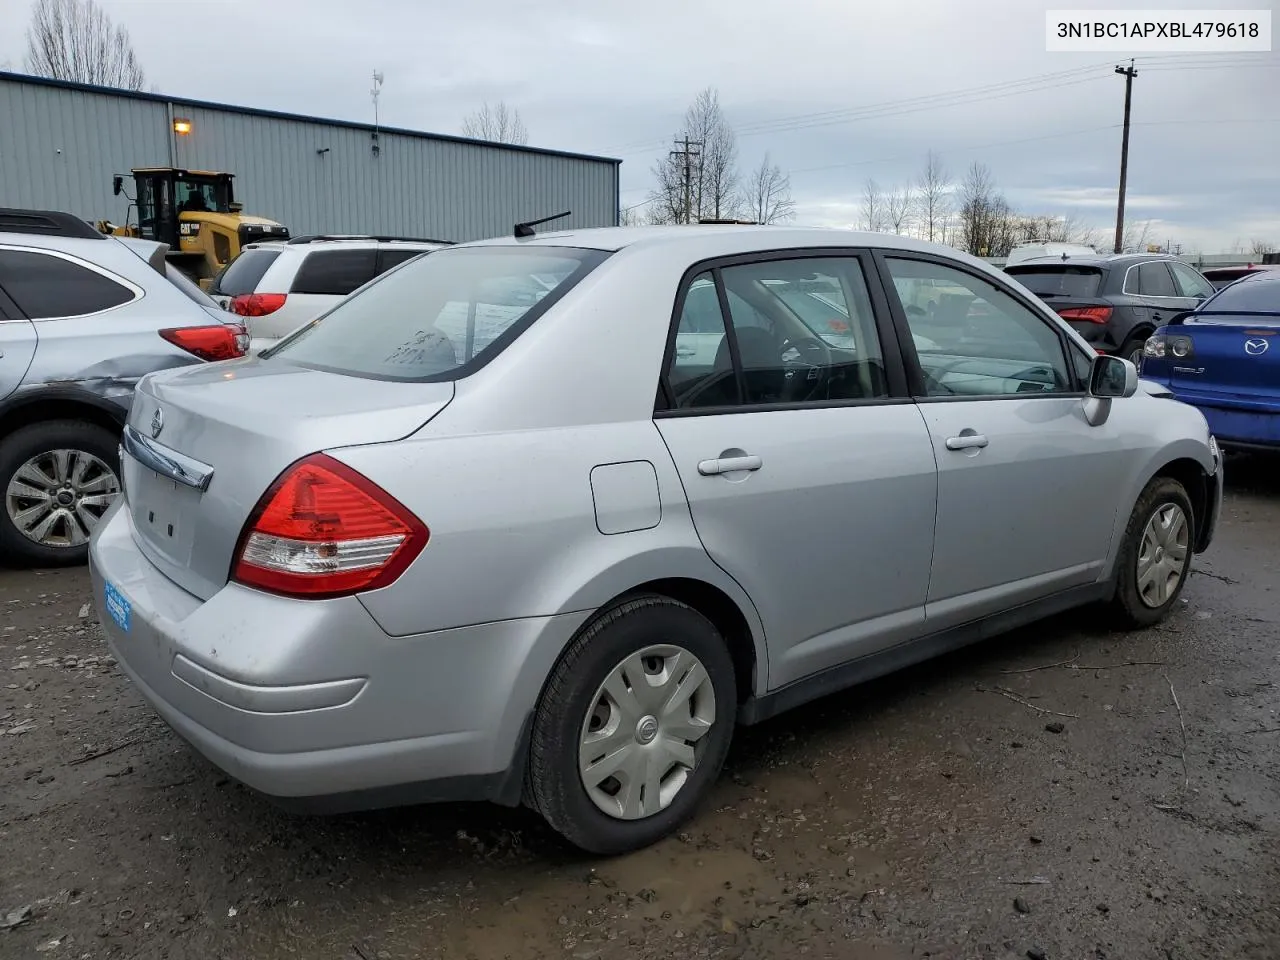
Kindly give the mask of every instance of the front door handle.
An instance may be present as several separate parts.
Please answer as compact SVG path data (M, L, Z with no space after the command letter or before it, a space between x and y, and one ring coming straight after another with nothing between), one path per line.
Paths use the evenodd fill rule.
M945 443L948 450L956 451L970 449L986 448L989 442L985 435L970 433L948 438Z
M763 463L759 456L751 455L706 460L700 461L697 466L699 474L706 476L710 476L739 471L754 471L760 469Z

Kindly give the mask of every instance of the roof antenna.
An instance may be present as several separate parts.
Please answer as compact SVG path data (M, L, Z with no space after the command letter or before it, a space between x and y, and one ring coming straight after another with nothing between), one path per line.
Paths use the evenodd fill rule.
M535 236L535 232L534 227L549 222L571 216L573 211L566 211L562 213L531 221L516 223L514 227L514 236L517 238L526 238Z

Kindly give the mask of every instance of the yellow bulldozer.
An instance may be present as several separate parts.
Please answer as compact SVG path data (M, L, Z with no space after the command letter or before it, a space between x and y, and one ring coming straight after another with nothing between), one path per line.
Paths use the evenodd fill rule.
M239 254L244 244L266 240L287 240L290 232L284 225L266 218L243 214L243 205L233 200L233 173L153 167L131 170L135 193L131 198L125 191L125 175L113 176L113 194L123 195L130 201L123 226L100 220L96 227L104 233L152 240L168 244L170 260L206 290L216 275ZM136 223L132 218L136 209Z

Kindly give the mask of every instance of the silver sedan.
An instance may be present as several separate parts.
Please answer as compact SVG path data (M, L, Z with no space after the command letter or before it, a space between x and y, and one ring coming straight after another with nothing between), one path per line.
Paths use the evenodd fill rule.
M98 528L90 551L95 592L115 655L153 707L200 752L242 782L296 807L333 810L459 798L529 804L572 843L608 854L653 843L690 817L720 771L735 727L1066 608L1102 601L1129 628L1157 623L1175 606L1195 553L1209 546L1221 505L1221 456L1201 414L1139 378L1127 360L1101 356L1011 278L950 249L887 235L725 225L580 231L456 246L402 265L257 357L154 374L140 382L123 442L124 495ZM946 310L925 310L943 289Z

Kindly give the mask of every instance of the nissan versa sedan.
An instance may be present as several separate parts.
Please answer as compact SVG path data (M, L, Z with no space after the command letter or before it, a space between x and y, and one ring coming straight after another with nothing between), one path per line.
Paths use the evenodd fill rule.
M91 548L93 591L118 662L164 719L199 751L241 782L304 809L336 810L465 797L532 806L572 844L612 854L658 841L690 817L718 774L736 727L1007 629L1086 603L1103 602L1130 628L1157 623L1176 605L1194 554L1210 544L1221 504L1222 461L1202 414L1139 378L1128 360L1098 355L1047 307L978 259L903 237L810 229L723 226L586 230L458 245L400 265L257 357L151 375L140 382L123 441L124 494L97 529ZM940 288L975 302L952 329L905 306ZM789 291L822 291L848 329L814 328ZM697 290L698 335L716 337L715 349L677 349Z

